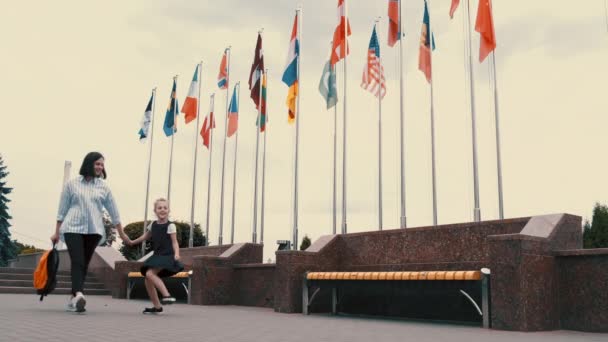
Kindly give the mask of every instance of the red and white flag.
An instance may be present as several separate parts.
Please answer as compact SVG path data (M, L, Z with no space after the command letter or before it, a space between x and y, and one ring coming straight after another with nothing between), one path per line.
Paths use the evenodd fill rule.
M346 11L346 0L338 0L338 25L335 30L333 38L333 43L331 57L330 61L332 66L336 64L340 60L344 58L349 52L348 45L346 37L351 35L351 30Z

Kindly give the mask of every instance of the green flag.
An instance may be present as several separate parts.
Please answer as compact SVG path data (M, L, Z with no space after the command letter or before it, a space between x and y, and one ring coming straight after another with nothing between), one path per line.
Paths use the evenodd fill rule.
M336 84L336 79L335 68L331 68L329 60L325 65L319 85L319 90L321 94L325 100L327 105L327 109L329 109L336 105L338 101L337 89Z

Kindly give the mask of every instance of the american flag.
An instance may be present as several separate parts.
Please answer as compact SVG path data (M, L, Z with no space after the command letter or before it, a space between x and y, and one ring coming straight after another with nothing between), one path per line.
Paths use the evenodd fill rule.
M381 64L380 57L380 49L375 26L374 26L368 50L367 58L367 62L364 68L363 73L361 87L367 90L376 96L383 98L386 93L386 83L384 75L384 70Z

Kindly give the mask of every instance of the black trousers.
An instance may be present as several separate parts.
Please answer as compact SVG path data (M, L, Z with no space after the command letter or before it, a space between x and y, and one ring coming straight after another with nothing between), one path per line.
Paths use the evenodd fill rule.
M89 264L96 247L101 238L101 235L95 234L64 233L64 239L70 256L71 262L72 295L74 295L78 292L83 292L83 288L88 269Z

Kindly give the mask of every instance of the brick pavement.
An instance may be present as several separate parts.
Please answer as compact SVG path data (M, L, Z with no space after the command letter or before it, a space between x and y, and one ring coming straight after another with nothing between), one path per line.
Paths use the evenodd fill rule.
M564 342L589 341L608 341L608 334L598 334L564 331L529 333L486 330L476 327L439 323L337 316L289 314L275 313L272 309L230 306L197 306L178 304L166 308L166 312L159 316L143 316L140 311L150 302L136 300L130 301L103 296L88 296L86 314L67 313L63 310L67 295L50 295L41 303L36 295L0 294L0 341L26 342L80 341L87 342L108 341L115 342L138 341L163 341L180 342L184 341L263 342L355 342L372 341L376 342L403 341L428 342L489 341L493 342L512 341Z

